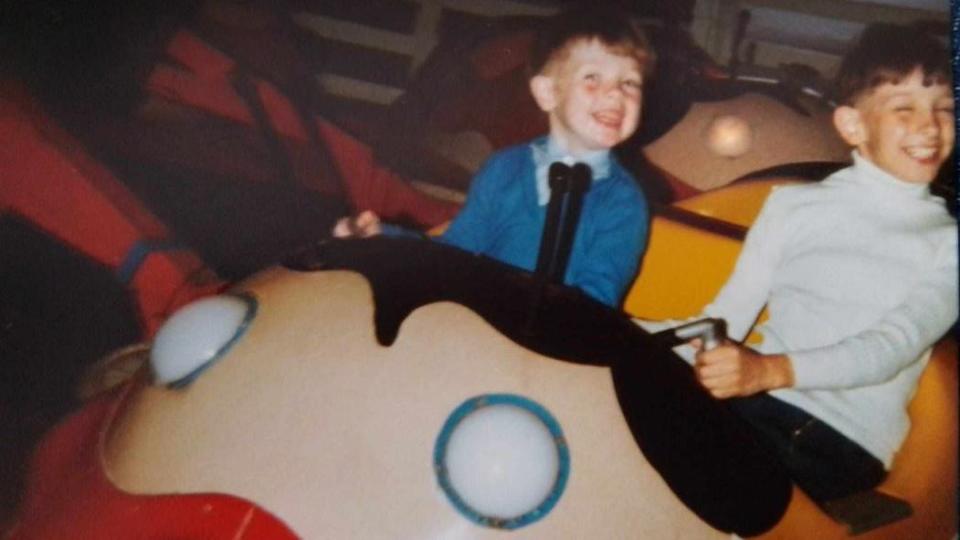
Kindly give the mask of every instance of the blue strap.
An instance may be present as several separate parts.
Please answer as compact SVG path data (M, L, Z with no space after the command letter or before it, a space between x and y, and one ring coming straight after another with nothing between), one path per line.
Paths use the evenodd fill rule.
M122 284L128 285L140 267L149 255L155 252L168 251L174 251L187 248L183 244L170 240L137 240L130 248L116 271L116 275Z

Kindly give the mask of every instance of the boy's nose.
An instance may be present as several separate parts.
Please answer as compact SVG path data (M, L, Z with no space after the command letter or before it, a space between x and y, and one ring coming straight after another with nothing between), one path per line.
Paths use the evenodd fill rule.
M623 90L618 82L607 83L603 89L602 95L605 97L616 98L621 98L624 94Z
M917 130L925 134L936 135L942 127L941 122L936 110L932 109L922 111L917 118Z

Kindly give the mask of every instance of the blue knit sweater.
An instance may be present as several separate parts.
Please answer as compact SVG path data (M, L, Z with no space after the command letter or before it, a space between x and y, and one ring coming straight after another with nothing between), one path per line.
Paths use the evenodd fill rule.
M535 181L535 166L530 143L504 149L491 157L473 179L464 207L439 240L474 253L482 254L529 271L535 270L547 207L538 205ZM610 306L618 306L626 289L634 277L647 240L649 218L646 200L633 177L612 156L608 176L595 179L585 197L564 280L567 285L578 287L594 298Z

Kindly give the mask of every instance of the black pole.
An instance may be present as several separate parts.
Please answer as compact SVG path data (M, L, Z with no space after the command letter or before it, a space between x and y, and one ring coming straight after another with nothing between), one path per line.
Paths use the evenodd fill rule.
M532 332L537 319L542 297L548 283L562 283L578 225L584 195L590 186L592 177L590 167L580 162L571 167L559 162L551 163L548 173L548 182L551 192L543 229L537 263L534 275L535 284L528 308L526 325L528 332Z
M560 226L560 235L557 241L551 272L547 277L550 282L562 283L568 263L580 217L584 194L589 189L592 177L590 168L582 163L576 163L572 168L568 177L564 197L566 202Z

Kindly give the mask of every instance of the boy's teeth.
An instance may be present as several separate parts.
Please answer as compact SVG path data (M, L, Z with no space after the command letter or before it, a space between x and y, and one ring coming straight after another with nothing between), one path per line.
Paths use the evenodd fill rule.
M932 157L935 153L937 149L931 148L908 148L907 152L910 157L917 159L928 159Z

